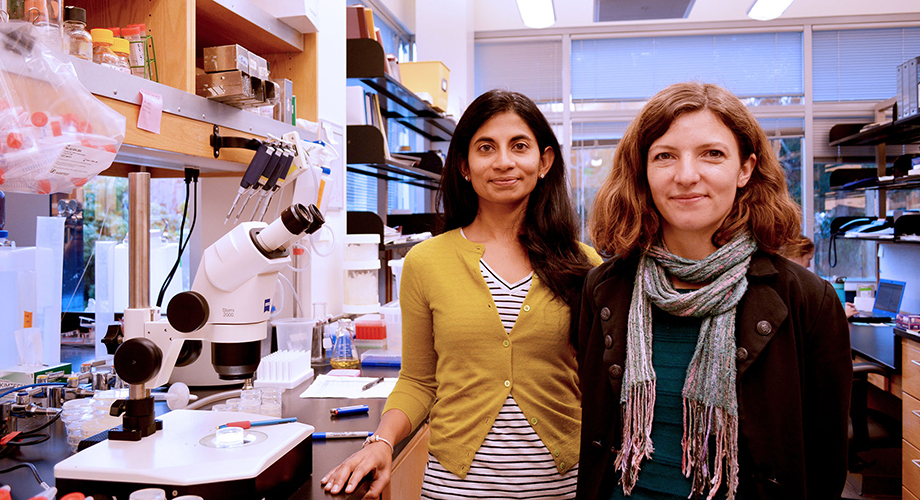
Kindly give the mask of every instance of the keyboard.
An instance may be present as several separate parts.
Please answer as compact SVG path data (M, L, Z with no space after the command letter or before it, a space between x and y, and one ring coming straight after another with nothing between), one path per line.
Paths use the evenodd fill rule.
M868 323L889 323L894 321L894 317L878 316L861 316L857 315L848 318L849 322Z

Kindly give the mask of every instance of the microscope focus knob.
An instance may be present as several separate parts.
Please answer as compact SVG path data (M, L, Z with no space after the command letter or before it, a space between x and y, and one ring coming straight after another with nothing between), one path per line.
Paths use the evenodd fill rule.
M170 325L178 331L184 333L188 333L196 331L204 327L210 315L208 303L205 297L200 293L193 291L186 291L177 294L170 301L167 307L167 319Z
M152 379L158 374L162 361L162 350L152 341L143 337L126 339L118 348L115 353L113 362L116 372L122 380L130 384L143 384Z

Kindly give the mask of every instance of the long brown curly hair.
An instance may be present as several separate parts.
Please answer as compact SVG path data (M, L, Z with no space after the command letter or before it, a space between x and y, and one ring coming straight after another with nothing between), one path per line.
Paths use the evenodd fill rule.
M605 256L626 256L637 250L647 250L660 239L661 217L654 204L647 177L647 156L651 145L666 132L677 118L684 114L702 110L710 110L730 129L738 142L741 158L756 155L756 163L749 182L737 192L731 211L712 237L712 244L721 247L742 230L749 230L761 249L774 254L801 233L801 216L799 207L789 195L784 172L764 132L751 112L730 92L718 85L695 82L672 84L652 97L626 131L616 150L612 169L596 196L588 229L596 249Z

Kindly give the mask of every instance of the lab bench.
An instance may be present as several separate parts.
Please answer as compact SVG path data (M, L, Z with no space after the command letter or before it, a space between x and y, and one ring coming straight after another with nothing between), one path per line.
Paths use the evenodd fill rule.
M316 432L374 431L379 422L386 399L300 398L300 393L309 385L309 381L297 388L285 391L283 397L283 417L297 416L298 421L314 426ZM350 495L330 495L323 490L320 480L327 472L361 448L363 440L358 439L313 440L313 462L312 473L303 477L303 482L288 500L336 499L345 500L360 499L368 489L370 476L363 481L357 490ZM63 422L59 420L44 430L52 438L42 443L30 446L23 446L0 459L0 471L26 461L35 465L42 479L50 485L54 485L54 465L71 455ZM394 472L401 462L406 463L406 467L423 467L427 456L427 426L419 430L395 446ZM25 500L42 491L29 469L23 468L0 476L0 484L9 484L12 488L12 500ZM369 406L369 413L332 418L330 409L364 403ZM399 373L397 368L374 367L362 369L362 376L384 377L395 377ZM168 411L165 402L156 402L157 414ZM400 479L396 476L391 487L397 492L402 488ZM200 398L222 390L194 391ZM412 477L407 477L408 483L412 483ZM392 498L401 495L388 495Z

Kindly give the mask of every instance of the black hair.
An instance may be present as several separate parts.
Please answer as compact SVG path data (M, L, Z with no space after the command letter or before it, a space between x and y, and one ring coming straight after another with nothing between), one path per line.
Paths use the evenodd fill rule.
M535 136L541 152L550 146L555 154L552 166L544 178L540 179L529 196L519 239L528 254L532 267L537 275L555 294L569 304L579 291L585 275L592 265L578 242L579 226L570 196L565 163L559 142L544 115L532 100L520 93L496 89L483 93L472 102L461 117L452 137L438 192L438 204L442 209L442 230L447 231L472 224L478 212L478 197L470 182L464 181L462 168L468 158L470 144L475 134L484 123L496 115L505 112L513 112L523 119Z

